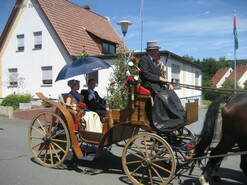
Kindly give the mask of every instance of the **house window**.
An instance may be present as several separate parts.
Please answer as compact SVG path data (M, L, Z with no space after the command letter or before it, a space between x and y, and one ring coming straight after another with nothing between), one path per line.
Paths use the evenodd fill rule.
M115 54L116 53L116 49L115 45L109 43L103 42L102 47L102 53L105 54Z
M40 68L42 69L42 84L45 85L52 85L52 66L48 66Z
M35 50L42 49L42 33L40 30L39 32L35 32L33 33L34 37L34 48Z
M18 75L17 68L10 68L12 69L8 69L9 73L9 86L12 87L17 87L18 83Z
M201 85L199 83L199 71L195 71L195 85L197 86Z
M172 83L180 83L180 67L178 65L172 64L172 79L171 77ZM178 88L178 85L174 85L174 87Z
M20 34L22 35L17 35L17 50L18 52L23 51L24 51L24 34Z
M89 79L94 79L97 85L98 83L98 71L95 71L86 75L86 81L87 83Z

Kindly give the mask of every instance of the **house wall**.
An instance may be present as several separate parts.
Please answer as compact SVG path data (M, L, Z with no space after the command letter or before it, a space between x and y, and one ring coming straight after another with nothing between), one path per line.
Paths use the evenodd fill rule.
M199 82L198 86L201 86L202 84L202 72L200 68L186 63L186 62L183 61L172 57L173 58L169 58L167 64L167 74L168 80L171 81L172 68L172 64L174 64L180 67L180 83L183 84L191 85L195 85L195 71L198 71L199 73ZM178 88L175 88L175 91L181 100L183 104L187 102L188 100L193 99L197 99L201 105L202 97L202 92L199 90L195 90L187 88L181 87ZM164 64L165 60L165 57L160 58L163 62Z
M72 61L65 50L50 24L38 6L27 7L20 9L24 12L19 16L20 20L16 22L16 26L11 30L12 34L9 40L6 44L6 48L2 57L2 82L3 80L2 98L3 98L10 94L17 93L31 93L36 99L35 92L42 92L46 96L52 98L57 98L62 93L70 92L70 87L67 86L67 80L74 79L80 80L81 84L81 89L87 88L86 84L85 75L82 75L67 79L55 82L56 77L63 66ZM99 71L99 82L95 89L102 97L106 96L106 88L109 83L109 79L112 69L106 69ZM17 88L9 88L9 74L8 69L17 67L19 78L24 78L22 87ZM44 86L42 83L42 72L41 67L45 66L52 66L53 84ZM42 31L42 50L33 50L33 33L38 31ZM16 35L20 34L24 34L25 48L23 52L17 52L17 40ZM113 64L113 59L105 59L109 64ZM28 5L34 1L26 1L25 4Z
M247 70L239 80L238 83L240 87L244 88L245 87L244 82L246 82L247 78Z
M54 81L60 69L67 63L71 60L68 56L50 25L39 8L40 7L34 6L36 7L30 7L22 8L24 9L20 19L16 26L4 52L2 60L3 87L2 96L4 97L15 92L18 93L30 93L34 95L36 91L37 92L43 92L45 96L48 96L52 98L57 98L60 93L58 92L68 91L68 89L65 81L63 82L53 82L53 85L49 86L42 86L42 72L41 67L48 66L52 66L52 71L53 81ZM17 67L19 77L24 78L23 85L19 88L8 88L8 76L9 78L8 69ZM33 32L37 31L42 31L42 50L33 50ZM17 52L17 42L16 35L20 34L24 34L24 42L25 48L23 52ZM31 2L29 0L28 4Z
M216 88L221 88L223 83L224 83L226 79L231 73L233 71L231 67L220 80L218 83L217 85L216 83Z

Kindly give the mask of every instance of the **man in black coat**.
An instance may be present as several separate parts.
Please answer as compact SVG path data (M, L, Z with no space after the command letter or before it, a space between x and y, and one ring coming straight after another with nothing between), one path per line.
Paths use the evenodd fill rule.
M84 97L84 101L86 104L88 109L91 109L89 110L94 111L102 118L105 116L106 112L106 105L105 107L106 101L99 96L98 92L94 90L96 85L96 83L94 79L89 79L88 82L88 89L86 90L81 90L81 93Z
M164 131L171 131L176 129L183 125L184 121L185 113L180 100L177 95L173 90L175 89L172 84L168 83L168 79L164 76L161 75L161 73L158 61L159 59L159 51L160 47L158 45L157 41L153 41L151 42L147 42L146 55L142 56L138 64L139 70L140 68L140 73L141 85L152 92L152 96L154 97L154 104L152 108L150 104L146 106L146 111L149 113L148 117L157 129Z
M164 88L164 84L169 86L169 89L172 90L174 89L172 84L170 84L168 85L168 79L165 77L161 76L161 73L158 62L159 58L159 51L160 47L159 47L157 42L155 41L151 41L153 42L147 42L146 54L145 55L141 57L141 59L138 64L138 66L140 69L140 73L141 85L149 90L153 93L157 93L158 92L163 88Z

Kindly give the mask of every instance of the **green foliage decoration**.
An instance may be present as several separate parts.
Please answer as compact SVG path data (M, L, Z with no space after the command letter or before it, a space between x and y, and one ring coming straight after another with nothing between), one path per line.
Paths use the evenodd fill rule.
M110 105L110 108L115 109L121 109L125 108L127 102L128 88L126 84L123 82L126 82L126 77L127 79L126 73L129 60L133 58L135 54L133 50L131 50L127 55L122 51L124 50L120 50L117 54L117 56L114 62L113 72L112 73L109 80L111 82L110 83L107 88L107 96L106 98Z
M54 107L54 105L48 102L44 101L42 101L42 103L43 107L47 108L52 107Z
M83 50L81 55L76 58L79 59L90 57L89 56L89 54L84 50Z
M110 105L110 108L115 109L122 109L126 106L127 92L127 87L123 86L123 83L125 79L124 70L125 72L125 62L124 60L125 56L123 52L119 52L114 62L113 72L112 73L109 80L110 82L109 86L107 88L107 96L106 98Z

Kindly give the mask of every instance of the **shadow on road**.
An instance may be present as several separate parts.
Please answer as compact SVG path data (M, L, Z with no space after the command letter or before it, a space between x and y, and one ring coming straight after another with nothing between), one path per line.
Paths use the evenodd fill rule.
M120 181L125 184L133 184L126 175L123 169L122 164L121 157L115 155L110 151L104 151L99 158L93 161L86 161L81 159L79 160L74 158L74 159L70 161L66 161L61 165L55 169L61 170L65 170L74 171L78 173L81 173L93 176L100 174L116 174L121 175L119 178ZM247 177L240 171L235 170L221 167L219 171L219 174L221 178L222 182L218 183L211 180L210 183L212 185L240 185L247 184ZM202 172L199 166L195 167L196 172L189 175L189 168L182 173L175 177L170 183L171 184L194 185L200 185L198 180L199 176ZM31 161L40 165L40 164L36 162L34 158L31 158Z

